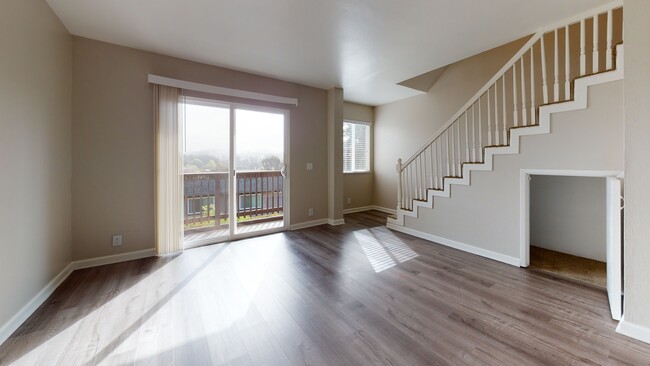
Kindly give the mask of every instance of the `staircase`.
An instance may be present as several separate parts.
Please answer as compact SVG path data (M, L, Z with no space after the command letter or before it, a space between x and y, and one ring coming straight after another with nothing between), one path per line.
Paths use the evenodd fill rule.
M593 10L538 31L478 92L435 133L433 137L405 162L397 161L398 187L396 218L388 218L388 227L403 227L406 216L416 218L420 208L434 208L434 197L451 197L451 185L470 185L471 171L492 171L494 155L519 154L520 136L550 134L551 114L587 108L588 86L623 79L623 58L622 3L616 2Z

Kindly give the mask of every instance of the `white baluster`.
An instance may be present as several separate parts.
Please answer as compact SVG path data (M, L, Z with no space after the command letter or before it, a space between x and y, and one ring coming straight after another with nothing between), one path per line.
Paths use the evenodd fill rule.
M585 21L583 18L580 23L580 76L584 76L586 73L586 32Z
M570 45L569 28L568 24L565 28L565 96L564 100L568 100L571 98L570 93Z
M612 62L613 32L613 11L611 8L607 13L607 41L606 48L607 46L606 53L606 69L608 70L612 69Z
M599 23L598 18L600 17L596 14L593 18L593 40L592 63L592 73L597 73L599 70L599 52L598 48L599 36Z
M408 167L409 171L409 209L413 209L413 201L416 197L416 192L414 184L413 173L414 171L413 166L413 162L411 162Z
M437 178L439 174L439 179L440 179L438 187L441 189L443 188L443 180L444 174L442 170L443 163L442 162L442 146L441 148L442 141L440 137L436 141L436 150L437 158L436 162Z
M429 188L428 183L428 177L429 173L427 168L428 164L427 163L428 155L426 151L429 148L425 149L425 150L422 155L422 169L424 173L422 178L423 194L423 198L427 200L427 189Z
M535 86L534 63L534 52L533 54L534 45L530 51L530 73L531 95L531 101L530 105L531 123L532 125L536 124L536 118L535 113L536 109L535 90Z
M468 115L468 110L466 110L465 113L465 139L466 157L466 161L470 162L470 154L469 135Z
M426 170L424 169L425 165L425 159L426 155L425 154L421 154L420 156L418 169L420 170L420 187L421 193L420 197L421 199L425 199L426 189Z
M433 144L432 142L430 146L429 144L429 155L430 153L429 159L429 163L431 163L431 179L429 180L429 184L432 188L436 188L434 181L435 181L435 175L433 175L438 173L435 171L436 165L435 161L433 160L434 158Z
M558 65L559 61L558 38L558 32L557 28L554 32L554 99L553 97L554 102L559 102L559 67Z
M491 119L491 111L490 92L490 88L488 88L487 93L487 128L488 136L487 134L488 140L488 146L492 146L492 140Z
M418 160L417 156L411 163L410 166L412 169L412 179L413 193L413 197L415 200L419 199L420 195L419 178L418 180L419 173L418 175L419 171L417 168Z
M521 98L522 114L522 120L523 126L527 126L527 117L526 98L526 94L525 77L524 79L525 71L524 62L524 58L522 55L521 61L520 72L521 88L521 92L522 100Z
M402 190L402 180L403 176L402 175L402 161L400 157L397 161L397 165L396 168L398 175L398 187L397 204L397 208L398 210L402 208L403 195Z
M495 143L496 145L500 145L500 135L499 128L500 122L498 110L499 103L498 102L498 95L499 97L498 88L498 80L497 80L494 85L494 112L495 116L494 120L495 130L494 132L495 136ZM504 85L505 84L505 80L502 76L502 85Z
M505 73L502 77L502 104L503 118L502 116L503 138L504 144L507 144L507 128L506 97L506 90Z
M446 176L450 176L451 172L451 168L450 164L451 160L450 152L449 137L449 130L448 128L445 132L446 148L447 172Z
M419 199L423 199L423 193L424 189L423 178L424 172L422 169L422 163L423 155L421 154L418 156L416 169L419 174L418 175L418 197Z
M548 88L547 75L546 64L545 45L544 36L542 36L541 39L541 58L542 80L543 102L543 104L548 104L549 97L548 96Z
M404 172L404 183L403 187L404 193L404 197L403 205L405 209L409 209L410 194L409 175L409 165L407 165L404 169L403 174Z
M410 203L409 208L412 209L412 206L413 200L417 198L417 192L416 181L414 178L414 167L413 160L409 165L409 194L410 192L409 203Z
M450 161L451 167L451 176L456 176L456 167L455 150L456 152L455 146L454 129L452 123L449 128L451 136L450 137L450 153L451 163Z
M475 105L477 103L472 104L472 160L473 162L477 162L476 147L476 126Z
M483 155L484 147L482 141L482 120L481 105L481 101L479 96L478 103L478 129L479 145L481 160L482 163L483 161Z
M517 74L516 63L514 63L512 67L513 89L513 114L514 126L517 127L519 126L518 115L517 106L518 108L517 84Z
M458 176L462 176L462 167L461 146L461 139L460 126L461 122L460 121L460 116L459 118L455 123L457 127L457 131L456 135L457 141L457 155L458 171Z

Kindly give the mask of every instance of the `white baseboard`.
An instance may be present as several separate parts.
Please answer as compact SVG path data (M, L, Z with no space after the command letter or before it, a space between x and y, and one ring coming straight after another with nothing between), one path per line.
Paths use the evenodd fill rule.
M149 249L131 252L112 255L77 261L73 261L71 264L72 269L75 270L88 268L117 263L139 259L151 257L156 255L156 250L154 248Z
M132 252L96 258L71 262L57 275L5 324L0 329L0 345L6 341L52 294L65 279L75 270L116 263L155 256L155 249L148 249L139 251Z
M39 307L48 299L55 290L73 271L72 264L69 264L57 275L35 296L22 308L5 324L0 329L0 345L6 341L33 313Z
M632 338L642 341L646 343L650 343L650 328L626 321L623 316L617 327L616 331L619 333Z
M363 206L359 207L345 209L343 210L343 214L347 214L361 212L365 211L372 210L374 206Z
M409 228L388 223L387 226L390 229L401 232L443 245L490 259L518 267L520 266L520 259L515 257L508 256L500 253L481 248L449 239L426 233Z
M304 222L290 225L290 230L298 230L311 227L323 225L329 223L329 220L326 218L322 219Z
M344 219L328 219L328 224L332 226L337 226L345 224L345 223Z
M387 208L375 205L371 207L373 208L372 209L392 215L396 215L396 209Z
M364 206L355 208L351 208L343 210L343 214L346 214L360 212L372 210L376 210L382 212L394 215L396 214L396 210L374 205L370 205L368 206Z

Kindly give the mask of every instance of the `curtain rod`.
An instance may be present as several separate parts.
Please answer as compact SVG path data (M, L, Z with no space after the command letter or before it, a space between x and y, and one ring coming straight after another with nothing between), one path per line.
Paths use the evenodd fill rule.
M278 96L260 93L228 88L210 85L192 82L169 78L157 75L149 74L148 77L148 82L150 83L178 88L195 91L228 96L255 100L282 104L286 104L298 106L298 99Z

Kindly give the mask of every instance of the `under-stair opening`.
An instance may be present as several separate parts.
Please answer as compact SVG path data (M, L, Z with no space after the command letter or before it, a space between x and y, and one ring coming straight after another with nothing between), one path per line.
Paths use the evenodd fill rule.
M623 207L623 191L621 183L623 172L617 171L542 170L522 169L521 174L521 267L540 266L539 255L554 262L553 267L565 269L562 273L555 272L556 276L585 281L589 278L598 278L597 272L602 271L602 265L589 261L606 262L606 291L612 318L619 321L623 315ZM535 249L542 245L553 252ZM568 251L575 257L566 256ZM534 265L530 259L536 260ZM589 277L584 273L590 273Z
M530 264L529 268L550 273L554 275L606 289L607 283L606 263L607 259L606 205L606 179L602 177L588 177L537 175L532 175L530 182Z

